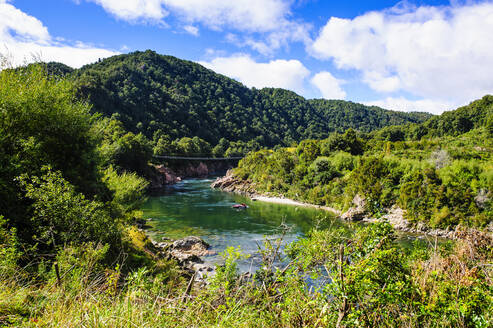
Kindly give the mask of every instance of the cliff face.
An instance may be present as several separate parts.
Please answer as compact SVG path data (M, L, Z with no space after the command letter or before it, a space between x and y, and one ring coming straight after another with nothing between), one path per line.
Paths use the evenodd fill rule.
M167 166L163 165L155 165L155 173L151 178L151 189L159 189L167 185L175 184L185 178L204 178L213 175L218 175L222 174L233 167L232 164L225 162L201 162L197 163L188 163L184 165L171 165Z
M179 176L183 178L203 178L212 175L220 175L225 173L225 172L233 167L232 163L224 162L201 162L197 163L188 163L184 165L172 165L168 167Z

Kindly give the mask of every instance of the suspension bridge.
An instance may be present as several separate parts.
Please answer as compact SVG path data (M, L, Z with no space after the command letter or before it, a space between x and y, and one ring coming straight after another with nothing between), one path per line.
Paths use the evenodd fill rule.
M196 156L183 156L171 154L169 155L154 155L153 158L157 160L178 161L232 161L237 161L241 160L244 156L226 157L218 157Z

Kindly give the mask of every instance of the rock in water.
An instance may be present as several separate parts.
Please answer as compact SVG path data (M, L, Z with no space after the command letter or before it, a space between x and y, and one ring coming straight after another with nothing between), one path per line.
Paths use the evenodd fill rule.
M184 253L193 255L198 256L202 256L211 255L215 253L207 249L211 246L200 238L195 236L189 236L184 238L177 240L171 245L172 252L179 253Z

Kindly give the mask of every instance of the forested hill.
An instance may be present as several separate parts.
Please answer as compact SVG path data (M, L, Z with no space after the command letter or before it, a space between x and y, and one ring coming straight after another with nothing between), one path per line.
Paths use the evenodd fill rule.
M340 100L312 99L307 101L317 110L319 114L327 120L328 127L332 131L342 132L350 128L356 129L365 132L379 129L386 126L397 125L401 125L405 122L409 122L416 123L423 122L430 118L431 114L420 112L402 112L386 110L376 106L366 106L361 104L348 101Z
M307 100L290 91L279 89L250 89L236 81L214 72L196 63L158 54L150 50L143 52L139 52L111 57L71 72L66 66L51 63L49 71L74 77L83 97L88 97L93 106L93 110L118 119L122 121L126 129L136 133L141 132L154 142L163 137L171 141L178 138L198 136L214 146L223 138L229 141L250 142L250 145L265 146L284 145L310 138L326 138L331 132L344 130L351 127L364 132L368 132L388 125L423 122L432 115L421 113L406 113L390 111L339 100Z

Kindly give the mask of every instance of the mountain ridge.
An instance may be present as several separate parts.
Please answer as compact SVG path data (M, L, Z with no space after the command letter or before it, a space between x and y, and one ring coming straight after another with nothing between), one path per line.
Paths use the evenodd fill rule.
M407 113L388 110L341 100L307 99L289 90L277 88L250 89L237 81L215 72L197 63L148 51L110 57L74 70L58 63L48 63L48 70L57 74L62 73L76 80L80 96L87 98L93 104L93 110L122 121L126 129L135 133L142 133L155 141L164 136L170 140L197 136L213 145L218 144L222 137L231 142L249 142L256 147L263 146L288 145L306 139L323 139L333 132L342 132L348 128L353 128L362 132L369 132L390 125L423 122L433 115L426 113Z

